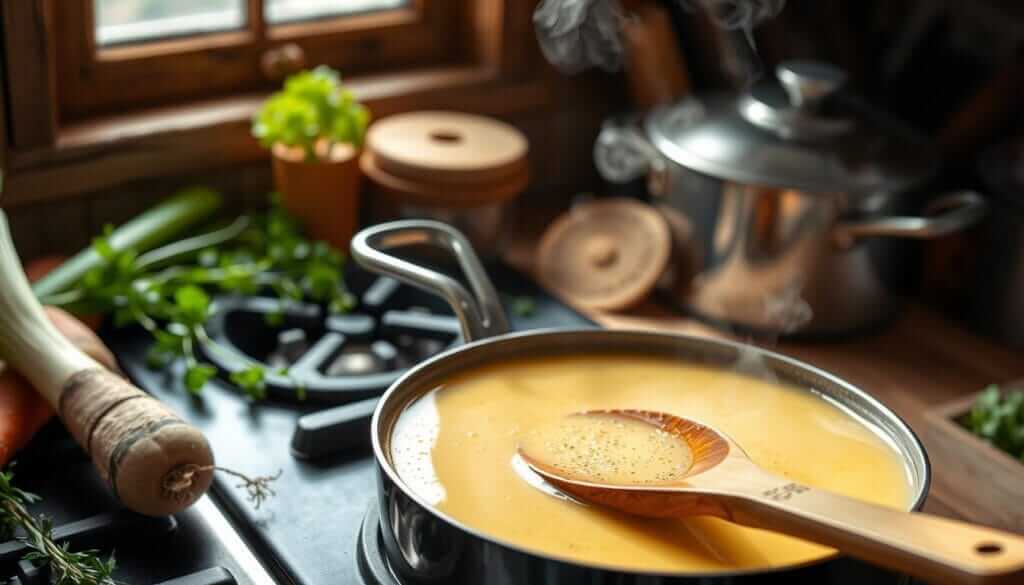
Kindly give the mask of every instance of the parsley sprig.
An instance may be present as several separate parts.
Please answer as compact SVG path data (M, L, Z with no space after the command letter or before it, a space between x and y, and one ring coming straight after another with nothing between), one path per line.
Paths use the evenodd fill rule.
M103 560L95 550L71 551L68 543L59 543L54 540L51 520L44 516L33 517L25 507L37 501L39 497L13 486L13 472L9 469L0 472L0 529L6 539L20 533L19 539L31 550L23 558L39 566L48 566L51 574L51 582L55 585L117 585L112 575L115 568L115 561L113 556Z
M1019 390L1002 393L997 385L989 385L977 398L970 411L963 420L964 425L974 433L1009 454L1024 461L1024 391Z
M228 352L207 335L205 325L213 310L211 294L219 292L253 294L267 289L279 298L279 310L267 316L268 325L280 325L288 304L307 299L323 304L333 313L348 311L355 303L342 278L343 256L324 242L306 239L297 222L274 201L268 212L254 216L242 216L226 227L198 236L175 242L140 255L133 249L114 250L108 240L112 227L91 242L103 262L85 274L74 289L40 300L45 303L66 306L80 313L110 313L116 326L139 324L153 336L154 342L146 358L152 367L163 367L174 359L183 358L187 367L184 382L189 392L198 393L217 372L217 368L201 359L195 348L201 343L212 352ZM228 353L237 362L229 379L254 400L265 398L266 372L262 365L252 360L241 361L233 351ZM288 376L286 368L275 373Z

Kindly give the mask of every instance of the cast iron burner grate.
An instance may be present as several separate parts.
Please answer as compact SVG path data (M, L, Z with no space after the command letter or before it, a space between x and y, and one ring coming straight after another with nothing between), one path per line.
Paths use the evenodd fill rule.
M442 300L421 293L392 279L354 270L347 275L347 284L358 300L357 306L349 313L332 315L317 305L299 302L282 305L278 299L259 296L227 296L216 299L214 314L208 322L208 333L224 351L203 348L207 358L223 371L231 372L246 360L254 360L267 366L267 393L278 399L296 399L301 385L308 400L325 403L340 404L378 395L410 367L461 342L459 323ZM272 326L268 320L277 313L280 322ZM277 374L283 367L288 369L287 375Z
M292 388L271 389L288 399L272 399L251 403L243 399L227 379L212 380L198 398L183 390L184 365L180 360L157 371L147 366L145 357L152 340L140 327L108 331L104 338L131 379L163 401L206 434L215 449L219 465L260 474L284 471L274 487L279 495L257 510L247 501L245 491L233 488L235 482L222 478L214 483L214 499L279 583L299 585L350 584L397 585L392 581L366 579L357 555L360 524L377 489L374 460L370 448L369 420L376 395L386 388L375 389L371 397L352 396L353 392L341 390L324 397L346 405L295 401ZM546 294L513 270L499 264L487 267L507 307L519 298L533 301L531 311L515 311L508 315L514 331L544 328L587 328L595 325ZM444 301L427 292L405 286L396 287L377 308L367 307L366 297L378 278L353 266L347 281L362 303L352 314L384 315L388 310L421 314L415 307L428 308L432 315L449 317ZM277 347L277 335L292 326L288 320L280 330L266 326L260 313L238 314L233 319L249 319L247 329L232 322L234 343L251 351L254 357L266 358ZM329 330L319 317L308 324L308 338L315 341ZM239 585L261 585L242 580L230 564L220 563L239 579ZM131 583L159 582L163 576L136 580ZM179 514L179 536L189 527ZM205 544L196 546L198 553L213 548ZM128 556L118 548L118 557Z

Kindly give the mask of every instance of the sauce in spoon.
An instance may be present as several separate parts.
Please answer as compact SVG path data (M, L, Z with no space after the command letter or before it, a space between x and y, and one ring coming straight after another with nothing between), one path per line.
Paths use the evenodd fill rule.
M672 434L645 422L611 415L593 414L588 415L576 414L556 422L536 428L522 437L521 450L557 469L563 476L586 481L620 485L659 485L679 482L686 476L693 462L693 455L687 443Z

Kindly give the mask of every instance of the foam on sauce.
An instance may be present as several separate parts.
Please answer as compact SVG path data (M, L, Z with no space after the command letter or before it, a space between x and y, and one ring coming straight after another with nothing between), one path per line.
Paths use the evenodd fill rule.
M907 508L911 497L908 475L897 452L871 430L819 396L749 376L667 359L629 354L605 354L593 356L564 356L508 362L464 372L411 405L399 418L391 438L391 459L404 483L458 521L505 542L538 553L584 563L627 570L696 573L761 569L809 562L833 553L830 549L773 533L737 526L716 518L698 517L679 521L640 518L601 508L585 506L542 489L529 470L515 454L520 443L530 439L531 432L565 421L568 415L585 410L638 409L675 413L709 424L735 439L758 465L792 480L892 507ZM628 465L659 465L649 455Z
M662 485L681 481L686 475L692 463L692 453L687 443L679 438L642 421L601 414L572 415L539 428L525 432L519 447L522 452L555 468L565 477L608 484L629 485Z

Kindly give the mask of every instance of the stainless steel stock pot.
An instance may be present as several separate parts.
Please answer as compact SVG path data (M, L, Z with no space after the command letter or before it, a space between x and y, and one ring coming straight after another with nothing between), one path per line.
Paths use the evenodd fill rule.
M961 230L978 221L985 213L985 199L970 191L948 193L932 199L921 216L891 216L904 192L928 179L938 166L938 157L928 143L900 123L840 90L846 75L833 66L810 62L787 62L778 67L775 80L759 83L744 94L693 96L653 111L641 124L607 122L595 145L595 161L604 178L617 183L647 175L652 198L684 214L693 226L693 245L702 261L692 279L672 292L679 302L700 316L752 330L779 333L841 333L871 325L891 313L895 301L879 273L878 247L869 245L876 237L935 238Z
M441 295L450 303L460 321L466 344L421 363L393 384L378 403L372 422L372 441L377 466L381 537L391 570L402 583L447 583L504 585L580 584L609 585L804 583L901 583L903 578L841 556L813 564L768 571L692 575L625 572L609 567L582 565L505 543L489 536L483 527L465 525L436 508L409 488L395 470L390 447L392 430L403 409L450 377L465 370L499 363L509 358L609 352L637 352L734 370L739 360L755 359L764 364L764 374L838 403L850 414L892 443L904 461L913 501L907 507L920 509L928 489L930 471L926 453L911 429L894 413L865 392L828 373L788 357L728 341L660 333L601 330L545 330L510 333L497 294L465 237L446 224L424 220L405 220L364 229L352 240L352 256L363 267ZM468 289L455 279L396 256L395 249L408 245L435 245L455 255L468 283Z

